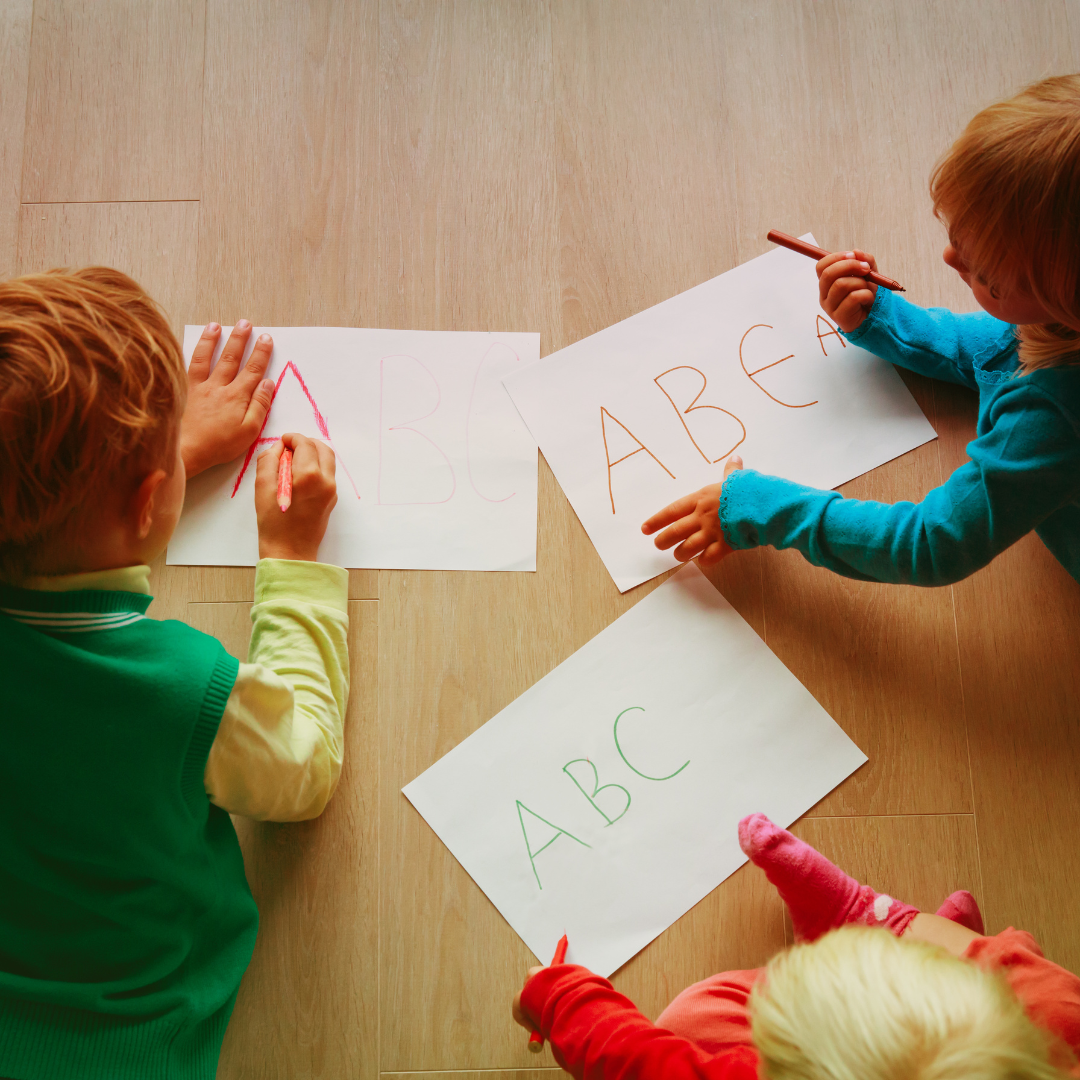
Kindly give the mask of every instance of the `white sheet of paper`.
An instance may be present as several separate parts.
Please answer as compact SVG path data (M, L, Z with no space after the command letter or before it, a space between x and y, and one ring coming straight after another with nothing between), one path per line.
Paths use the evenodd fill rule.
M405 795L542 963L549 963L559 936L568 933L568 959L607 977L638 952L746 861L737 842L737 821L757 811L786 827L868 759L692 563L672 577L404 788Z
M290 430L331 443L336 453L338 499L318 556L324 561L355 568L535 571L537 510L537 446L500 383L505 374L539 358L540 334L387 330L323 327L254 327L247 355L264 329L274 337L274 351L268 376L278 385L259 450ZM183 514L167 550L168 564L254 565L259 557L254 499L255 455L245 464L245 456L195 477L188 485ZM188 363L203 327L187 326L183 353ZM218 355L231 329L223 328Z
M768 253L510 374L504 383L620 591L624 591L676 565L672 554L659 552L640 531L641 522L670 503L722 478L725 460L737 449L747 467L823 489L831 489L934 438L935 432L890 364L843 340L821 312L813 260L778 247Z

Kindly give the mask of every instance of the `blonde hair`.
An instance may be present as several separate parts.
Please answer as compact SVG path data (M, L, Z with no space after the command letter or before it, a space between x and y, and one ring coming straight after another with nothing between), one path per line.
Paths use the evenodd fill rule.
M163 312L138 284L121 272L101 266L70 272L57 270L0 282L0 496L0 578L16 581L38 570L43 554L58 542L74 542L74 531L90 522L104 491L159 466L171 471L187 391L182 352Z
M1050 1063L1050 1038L1031 1022L1004 979L931 945L898 939L880 928L846 927L775 957L751 995L752 1034L768 1080L1063 1080L1064 1075Z
M1018 327L1021 371L1080 362L1080 74L1047 78L978 113L932 172L930 187L936 215L963 244L965 261L985 280L1019 289L1031 295L1055 317L1052 323Z

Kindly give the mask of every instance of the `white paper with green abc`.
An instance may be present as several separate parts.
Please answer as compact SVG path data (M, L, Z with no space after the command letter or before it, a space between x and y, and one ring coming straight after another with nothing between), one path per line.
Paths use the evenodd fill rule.
M745 862L737 840L737 821L758 810L786 827L868 759L695 566L689 565L663 584L404 788L414 806L541 962L548 963L561 934L569 935L568 960L606 976L619 968Z

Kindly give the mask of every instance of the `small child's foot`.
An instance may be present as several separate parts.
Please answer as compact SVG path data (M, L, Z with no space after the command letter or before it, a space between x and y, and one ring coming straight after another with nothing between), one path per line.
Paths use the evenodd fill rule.
M918 913L917 909L859 884L810 846L774 824L763 814L754 814L739 822L739 845L751 861L764 870L768 879L776 888L789 909L796 937L799 941L812 941L830 930L849 923L885 927L899 937Z
M959 924L980 935L985 933L983 918L973 895L964 889L953 893L946 899L936 913L937 915Z

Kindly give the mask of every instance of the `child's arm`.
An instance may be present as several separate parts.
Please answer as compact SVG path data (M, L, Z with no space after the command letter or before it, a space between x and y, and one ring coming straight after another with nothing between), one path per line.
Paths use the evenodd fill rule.
M241 665L207 761L203 782L213 802L230 812L262 820L293 821L318 817L336 789L343 758L343 722L349 692L347 572L340 568L316 562L264 559L257 568L248 663Z
M822 309L838 324L848 340L890 362L927 376L977 388L972 366L1014 348L1016 343L1014 328L985 313L957 314L942 308L922 309L890 291L863 281L861 275L877 268L873 255L856 251L857 260L848 259L845 252L832 255L817 264Z
M968 445L969 461L919 503L902 502L893 505L844 498L836 491L822 491L749 470L732 472L718 492L716 485L702 490L693 510L682 509L698 498L694 495L661 511L642 526L648 534L668 526L655 542L662 551L682 541L675 554L682 562L714 547L720 538L734 550L763 546L798 549L809 562L855 579L931 586L949 584L970 575L1040 523L1054 511L1080 496L1080 435L1052 399L1028 377L1011 384L995 401L990 411L990 431Z
M609 982L576 965L559 965L535 970L515 1003L515 1019L539 1032L550 1041L557 1063L579 1080L743 1080L757 1079L757 1054L746 1046L715 1055L706 1054L690 1041L659 1028L646 1019L627 998L616 992Z
M333 453L326 445L289 434L282 441L293 448L293 504L284 514L276 505L276 477L282 442L258 459L256 497L260 526L260 562L257 570L249 662L242 665L209 755L204 780L212 801L231 812L262 819L282 821L310 818L319 815L336 788L342 761L343 723L349 685L347 638L347 573L341 568L314 562L336 496Z

